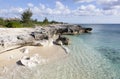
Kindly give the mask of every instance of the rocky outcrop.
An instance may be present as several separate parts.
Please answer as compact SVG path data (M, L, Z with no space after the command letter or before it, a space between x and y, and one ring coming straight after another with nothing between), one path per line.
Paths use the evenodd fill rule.
M9 29L3 28L0 29L1 33L0 34L0 48L2 47L4 48L13 46L18 45L28 45L43 46L50 45L48 44L52 45L53 40L51 41L48 40L51 39L55 34L60 35L72 35L76 34L87 33L92 31L92 28L83 28L82 26L78 25L63 24L59 24L57 25L50 25L46 27L42 27L38 26L39 27L29 29L27 28L18 29L16 28L17 29L13 28ZM57 44L61 45L59 44L67 45L69 44L69 40L68 38L59 36L56 41L56 45Z
M33 28L33 30L32 31L28 29L27 31L25 30L24 32L22 28L19 34L19 32L14 32L14 30L17 30L13 28L8 30L5 29L3 30L7 32L5 33L6 34L1 34L0 32L0 48L3 47L4 48L8 48L12 46L18 45L22 46L26 45L30 45L41 46L45 46L46 42L47 43L52 43L50 41L52 40L49 40L53 37L49 35L51 35L48 30L47 32L46 29L39 27L40 28L36 27L38 28ZM7 33L8 32L11 31L11 33ZM4 29L0 29L0 31L2 30ZM43 44L44 42L45 44Z
M55 44L60 45L69 45L70 44L70 40L66 37L64 37L60 35L59 36L57 40L56 38Z
M31 36L32 35L33 36L35 40L39 40L48 39L48 35L44 33L38 32L32 32Z
M79 25L74 25L67 24L63 25L58 25L53 27L56 28L56 34L67 35L72 35L84 33L88 33L88 32L92 31L92 28L83 28L83 27Z
M87 33L88 33L92 31L92 28L84 28L86 34Z

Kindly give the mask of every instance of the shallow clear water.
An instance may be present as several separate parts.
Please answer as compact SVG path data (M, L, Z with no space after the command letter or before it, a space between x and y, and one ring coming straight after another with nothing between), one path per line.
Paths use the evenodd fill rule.
M120 25L81 25L87 27L92 27L94 30L89 34L85 34L72 36L68 36L72 42L72 44L67 47L71 50L70 51L69 55L65 58L58 60L57 60L54 62L49 63L45 65L41 65L31 69L22 68L16 67L18 68L14 68L18 70L12 70L13 72L8 74L8 76L7 78L16 79L120 79L120 39ZM8 77L10 76L11 74L11 77Z

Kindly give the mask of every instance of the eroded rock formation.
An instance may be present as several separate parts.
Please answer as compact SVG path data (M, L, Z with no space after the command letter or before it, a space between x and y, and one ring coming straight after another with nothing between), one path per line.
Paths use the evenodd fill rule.
M3 47L4 48L13 46L18 45L28 45L43 46L43 42L46 42L43 40L47 40L51 39L54 35L72 35L76 34L87 33L91 31L93 29L91 28L84 28L79 25L62 24L61 24L57 24L59 25L50 25L46 27L41 27L39 26L35 28L27 29L29 28L23 29L25 28L21 29L20 28L18 29L19 28L14 29L16 28L8 29L6 31L5 27L3 30L1 27L0 31L3 31L0 34L0 47ZM68 45L69 43L69 39L65 37L61 37L61 36L57 38L55 39L57 39L56 42L58 44L63 43L61 44ZM46 41L48 42L50 41ZM7 33L8 32L10 33Z

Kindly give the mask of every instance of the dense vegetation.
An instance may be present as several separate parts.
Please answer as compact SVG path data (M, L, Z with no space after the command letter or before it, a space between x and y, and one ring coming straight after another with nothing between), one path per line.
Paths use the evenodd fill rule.
M40 26L38 25L42 26L50 24L54 24L61 23L63 22L51 21L49 21L46 16L45 19L43 21L39 21L36 19L34 20L31 18L33 14L31 10L29 9L28 9L26 10L21 14L21 18L20 19L16 18L6 19L0 18L0 27L6 27L11 28L15 28L28 27L32 27L36 25Z

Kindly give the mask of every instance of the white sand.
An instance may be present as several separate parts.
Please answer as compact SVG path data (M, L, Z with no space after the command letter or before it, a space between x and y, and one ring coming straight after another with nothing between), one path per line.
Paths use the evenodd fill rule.
M27 56L32 56L36 54L37 54L43 58L49 60L53 60L57 58L64 57L66 54L65 50L59 46L55 45L51 46L42 47L38 46L27 46L16 49L2 53L0 55L0 67L8 66L16 64L16 62L20 60L22 57ZM23 49L24 48L28 49L29 53L24 53L19 50Z

